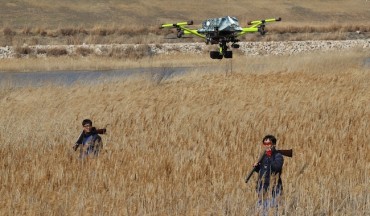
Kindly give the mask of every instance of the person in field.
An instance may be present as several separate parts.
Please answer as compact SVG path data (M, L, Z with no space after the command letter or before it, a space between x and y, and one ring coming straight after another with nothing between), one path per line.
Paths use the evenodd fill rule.
M265 152L263 157L261 161L254 164L255 170L258 174L258 178L256 187L256 191L258 195L258 201L257 205L258 209L262 210L264 216L268 211L271 208L275 208L275 212L277 213L279 198L282 194L283 190L282 180L281 177L284 161L283 155L276 150L276 145L277 139L272 135L267 135L263 138L262 142Z
M80 158L84 158L88 156L98 156L100 151L103 147L103 143L101 138L98 134L103 134L107 131L104 129L96 129L96 128L92 126L92 121L89 119L83 119L82 124L83 130L79 137L77 141L72 148L76 151L79 147L80 149Z

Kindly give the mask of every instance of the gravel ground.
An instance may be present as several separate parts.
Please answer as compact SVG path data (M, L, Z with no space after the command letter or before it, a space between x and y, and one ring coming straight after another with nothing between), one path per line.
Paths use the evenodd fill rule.
M85 56L89 55L114 56L132 56L133 52L138 57L143 56L163 54L184 53L205 53L211 50L217 50L217 45L207 45L204 43L165 43L163 44L94 44L72 45L43 45L29 46L25 44L21 47L11 47L13 46L0 47L0 59L11 58L45 57L47 56L74 55L78 55ZM348 49L353 48L366 49L370 49L370 39L364 40L347 40L337 41L333 40L321 41L295 41L263 42L239 42L240 46L238 51L246 55L292 55L304 52L317 51L327 51Z

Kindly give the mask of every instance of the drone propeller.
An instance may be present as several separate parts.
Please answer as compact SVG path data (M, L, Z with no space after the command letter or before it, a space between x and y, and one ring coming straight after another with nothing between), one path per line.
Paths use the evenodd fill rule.
M170 27L174 28L178 28L180 26L189 25L193 25L193 21L191 20L186 22L182 22L171 24L161 24L160 28L159 26L160 29L165 28L172 28Z
M262 20L250 21L247 23L248 25L261 24L261 23L263 24L267 22L281 21L282 20L280 16L279 18L277 18Z

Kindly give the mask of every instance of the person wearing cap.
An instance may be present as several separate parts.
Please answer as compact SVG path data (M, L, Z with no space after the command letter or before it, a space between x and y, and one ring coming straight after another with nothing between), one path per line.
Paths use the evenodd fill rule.
M275 207L277 211L279 198L282 194L283 188L282 181L281 177L284 160L283 155L276 150L276 143L277 139L272 135L267 135L262 139L262 144L265 151L264 155L262 158L262 160L254 164L255 170L258 174L258 177L256 189L258 196L258 206L263 208L264 212L269 208Z
M99 152L102 148L103 145L101 137L99 136L97 131L95 127L92 126L92 121L89 119L83 119L82 124L83 130L79 137L77 141L72 148L76 151L80 146L80 158L84 158L90 155L98 156Z

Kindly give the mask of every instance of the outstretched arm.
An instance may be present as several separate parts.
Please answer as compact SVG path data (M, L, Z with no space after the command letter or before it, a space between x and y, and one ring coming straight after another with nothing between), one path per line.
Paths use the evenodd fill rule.
M78 148L81 143L82 145L83 135L83 131L82 131L78 138L76 142L73 146L73 149L76 151Z

